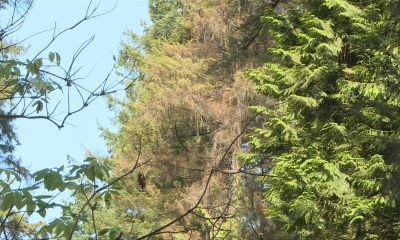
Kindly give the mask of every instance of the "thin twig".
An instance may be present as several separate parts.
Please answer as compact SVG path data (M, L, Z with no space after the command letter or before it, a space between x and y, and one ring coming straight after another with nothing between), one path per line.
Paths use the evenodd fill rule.
M139 146L139 150L138 153L137 158L133 166L129 171L118 177L102 187L98 188L94 190L90 197L87 198L85 202L80 209L75 219L74 224L70 233L70 234L67 239L70 240L72 239L73 235L77 228L80 217L82 214L84 210L90 203L90 202L97 194L110 187L132 173L139 167L143 165L145 163L139 164L139 160L141 155L141 146Z

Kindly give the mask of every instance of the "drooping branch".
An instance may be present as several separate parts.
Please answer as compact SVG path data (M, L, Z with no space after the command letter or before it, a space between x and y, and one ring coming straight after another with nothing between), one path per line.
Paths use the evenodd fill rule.
M261 20L262 15L258 15L260 16L256 16L255 18L258 24L257 25L255 33L249 38L242 48L242 50L246 50L253 44L260 34L262 30L265 26L265 22ZM276 1L272 1L270 8L273 9L277 8L277 7L281 1L282 0L274 0ZM245 24L245 27L254 25L254 23L250 24Z
M136 239L139 240L148 238L151 236L157 235L159 234L165 229L177 222L181 220L190 214L194 212L194 210L198 208L206 194L211 182L211 180L214 175L217 171L219 165L220 165L231 150L233 146L236 142L245 132L249 126L262 112L258 113L249 120L244 126L238 135L232 140L230 144L225 151L223 155L219 160L218 164L210 170L207 177L204 185L201 194L196 202L191 208L187 209L184 213L167 223L160 227L159 227L152 231Z

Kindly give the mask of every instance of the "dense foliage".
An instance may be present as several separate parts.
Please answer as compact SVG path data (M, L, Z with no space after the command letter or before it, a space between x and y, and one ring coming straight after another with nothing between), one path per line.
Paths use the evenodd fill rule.
M146 25L142 37L127 31L127 40L122 44L118 62L121 71L128 70L133 81L127 81L126 99L109 98L110 107L116 111L117 132L102 129L112 155L106 158L90 156L81 164L38 171L30 176L33 184L24 183L24 173L11 154L16 138L10 121L18 116L9 111L15 97L33 97L38 115L48 93L76 83L69 78L61 78L63 85L46 78L42 71L44 61L59 67L61 58L57 53L25 62L15 60L20 46L1 50L0 72L2 101L0 147L2 160L14 169L0 168L0 232L6 239L33 238L80 239L352 239L400 239L400 168L397 159L400 155L399 89L400 69L400 0L297 0L291 1L223 0L149 0L150 23ZM28 223L26 217L36 213L43 217L53 206L63 209L61 218L45 223ZM61 204L52 200L63 191L73 195L72 201ZM34 193L40 186L49 191L49 195ZM90 96L105 95L106 89ZM0 1L0 8L7 5L8 1ZM17 89L25 89L30 95L23 94Z
M158 227L164 228L152 234L167 239L169 233L176 232L176 236L181 238L208 239L224 237L230 239L243 237L251 239L268 232L271 227L261 211L254 204L263 205L260 187L251 177L242 182L242 175L230 173L239 169L240 164L232 152L240 149L242 139L235 140L252 117L247 108L251 104L261 103L265 98L255 92L250 81L244 75L243 69L252 66L260 66L265 55L261 50L267 47L261 40L266 34L259 29L262 25L260 17L265 9L271 8L273 4L256 1L204 1L150 1L151 25L146 26L144 35L140 37L128 32L129 41L123 44L119 61L124 68L131 69L143 77L127 95L127 101L120 102L122 109L117 120L121 127L118 133L104 132L110 144L117 169L121 172L131 167L139 150L143 164L140 170L128 180L125 192L117 198L118 205L112 210L127 217L124 224L119 226L123 232L134 238L145 234ZM137 182L139 174L144 174L148 180L145 192ZM256 26L249 28L245 26L250 23ZM116 225L120 224L120 219L115 219ZM184 215L180 221L174 221ZM111 104L118 100L111 99ZM263 222L262 227L256 222Z
M261 179L266 185L266 201L270 204L266 213L282 225L282 236L286 239L399 239L399 167L397 159L399 155L399 106L398 81L400 72L399 63L399 1L359 1L328 0L324 1L301 1L282 4L283 11L267 14L264 18L274 39L274 47L270 49L271 59L261 68L248 71L248 75L256 81L258 90L277 102L274 108L256 107L256 111L262 111L266 118L265 127L256 129L251 141L257 156L251 160L255 163L261 159L270 160L271 175Z

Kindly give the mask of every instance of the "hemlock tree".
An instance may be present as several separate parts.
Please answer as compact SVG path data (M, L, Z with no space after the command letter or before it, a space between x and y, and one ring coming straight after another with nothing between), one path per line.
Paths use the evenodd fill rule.
M273 107L257 106L253 108L266 115L265 127L256 129L251 139L253 154L247 156L253 163L268 160L272 169L267 176L260 179L264 184L269 208L266 214L280 223L282 237L286 239L400 239L399 155L400 151L400 94L400 44L400 0L305 0L280 3L280 12L268 13L264 18L274 38L276 47L269 49L273 56L263 67L247 71L248 75L257 82L258 90L278 103Z
M143 77L127 95L127 101L122 103L118 113L119 132L115 133L105 131L115 163L114 171L123 172L135 163L137 151L141 151L141 161L145 163L140 170L147 177L147 185L144 191L138 183L138 171L126 181L122 194L112 208L96 211L98 226L108 227L112 226L119 227L122 235L140 239L151 237L185 239L271 239L273 229L262 213L263 202L261 188L250 177L241 182L242 175L235 173L239 167L239 162L232 158L232 151L240 149L240 139L230 146L250 118L247 106L251 103L262 102L263 96L256 94L250 81L242 74L245 68L262 65L261 56L265 56L266 43L263 41L266 33L260 20L265 8L273 7L272 2L255 0L247 1L203 0L175 1L149 0L151 23L145 29L144 35L140 37L129 33L130 41L123 44L119 60L122 66L140 73ZM87 224L86 230L90 235L93 226ZM211 172L212 178L207 184ZM112 221L110 216L117 216Z

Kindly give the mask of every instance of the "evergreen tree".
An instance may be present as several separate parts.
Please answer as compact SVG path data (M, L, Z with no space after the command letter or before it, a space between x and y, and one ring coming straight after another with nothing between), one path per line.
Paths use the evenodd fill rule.
M253 153L246 156L253 164L268 163L269 176L260 178L265 187L265 194L269 206L266 214L280 223L282 238L290 239L400 239L399 155L400 151L399 93L400 65L399 43L400 29L400 2L396 0L305 0L280 3L280 11L267 13L264 18L274 39L274 47L270 49L271 58L263 67L247 71L248 75L256 81L258 90L277 103L272 106L260 105L253 108L266 116L265 127L256 129L251 138Z
M188 216L164 230L168 232L178 232L173 236L185 238L202 239L219 238L236 239L240 238L253 239L262 236L266 239L270 239L271 225L266 219L259 206L263 206L260 184L249 177L242 183L242 175L229 173L239 169L239 163L232 153L240 149L241 137L221 161L229 146L250 118L247 106L251 103L261 102L262 96L256 94L250 81L244 76L243 71L247 66L261 66L260 56L265 56L266 43L261 40L265 37L264 24L259 20L265 9L270 7L271 3L257 0L247 1L221 1L201 0L179 1L155 1L149 1L151 22L145 29L145 34L141 38L129 32L130 42L124 43L120 56L120 63L124 68L132 69L143 77L127 95L128 101L121 104L118 121L121 129L115 134L105 131L116 163L115 172L123 172L133 164L135 154L141 149L141 161L150 161L139 170L147 177L147 185L144 192L137 181L139 172L126 182L126 194L118 198L118 204L111 210L126 216L126 220L123 225L116 219L115 224L120 226L123 231L128 232L132 227L132 236L140 236L149 232L156 221L158 227L178 217L193 206L200 198L205 186L206 181L213 168L220 168L228 173L215 172L213 178L198 207ZM167 233L160 236L168 238Z
M6 39L5 35L9 35L6 28L0 30L0 115L4 117L0 117L0 164L4 167L13 167L19 169L22 173L26 174L26 170L21 167L19 160L15 159L12 153L13 153L15 146L18 142L17 137L14 131L12 122L13 118L9 118L5 117L5 111L10 105L9 100L13 90L16 88L16 83L20 75L20 69L13 63L5 64L7 59L13 59L20 54L23 48L19 45L13 43ZM8 0L0 0L0 10L3 14L15 4L15 8L24 9L25 5L29 5L29 1L16 1L12 3Z

